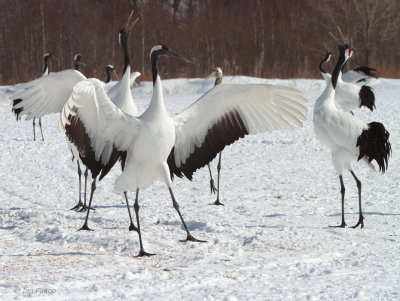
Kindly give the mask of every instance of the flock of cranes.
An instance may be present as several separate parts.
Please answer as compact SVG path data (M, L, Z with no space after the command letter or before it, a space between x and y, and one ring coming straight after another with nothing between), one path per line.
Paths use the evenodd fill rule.
M123 77L106 93L105 85L111 80L111 73L115 69L110 65L106 66L107 78L105 82L93 78L87 79L78 69L84 62L80 54L74 56L75 68L48 74L47 62L51 55L45 54L45 70L42 77L18 86L22 91L12 97L13 111L17 116L26 115L27 120L38 118L41 130L41 117L51 113L60 113L59 128L65 133L70 150L77 163L79 182L79 201L72 209L86 212L86 218L80 230L90 230L88 222L97 182L102 180L119 160L122 170L115 182L115 189L124 195L130 222L129 230L138 232L140 249L138 256L154 255L146 252L143 245L139 214L139 191L157 180L164 181L169 191L173 206L180 218L186 233L184 241L203 242L192 235L185 222L178 203L173 192L172 183L174 176L183 177L191 180L195 171L207 165L210 173L210 190L218 195L214 205L222 205L219 198L220 186L221 154L223 149L245 135L261 133L274 130L293 130L297 127L302 127L307 110L305 105L307 101L298 90L282 86L259 84L222 84L223 70L217 66L209 76L216 78L214 87L187 108L173 117L169 116L164 103L161 80L157 62L162 57L173 57L184 63L190 62L185 57L169 48L165 43L157 43L150 52L153 86L153 93L148 108L140 116L129 88L140 73L131 73L128 45L131 30L136 21L131 22L132 13L126 25L119 33L119 40L124 56ZM358 82L373 75L373 69L359 68L342 75L341 71L353 52L347 44L339 44L339 57L332 76L325 71L324 64L333 57L329 52L319 66L326 81L326 89L314 105L314 126L317 137L331 149L334 166L339 176L342 189L342 227L346 226L344 219L344 188L342 173L344 169L349 170L355 179L359 190L359 220L355 227L363 224L361 205L361 183L351 169L350 162L358 159L373 167L371 161L376 160L381 171L386 170L391 149L388 139L390 135L380 123L365 124L350 112L361 106L366 106L371 110L375 107L373 90L365 85L359 86ZM209 164L218 155L217 188L214 182ZM81 198L81 165L86 167L84 202ZM135 193L134 209L136 218L135 223L132 217L127 191ZM86 186L89 172L93 176L88 204L86 198ZM335 102L343 108L336 108ZM35 123L33 123L35 141Z

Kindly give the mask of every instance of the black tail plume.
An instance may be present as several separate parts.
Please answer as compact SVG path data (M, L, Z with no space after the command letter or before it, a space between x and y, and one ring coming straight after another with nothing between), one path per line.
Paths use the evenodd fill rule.
M362 86L360 90L359 95L361 102L359 107L364 106L368 108L372 111L374 110L375 106L375 98L374 93L371 87L365 85L363 86Z
M14 108L12 109L12 113L14 113L16 117L17 122L21 117L18 115L22 112L23 108L22 106L21 108L15 109ZM12 101L12 105L13 107L19 103L23 100L21 99L15 99L13 100Z
M358 160L362 159L365 155L368 159L368 162L375 160L379 166L379 170L384 173L388 167L388 160L391 153L391 145L389 141L389 133L381 123L377 122L372 122L368 124L368 129L362 131L361 135L358 137L356 146L360 146L360 150Z

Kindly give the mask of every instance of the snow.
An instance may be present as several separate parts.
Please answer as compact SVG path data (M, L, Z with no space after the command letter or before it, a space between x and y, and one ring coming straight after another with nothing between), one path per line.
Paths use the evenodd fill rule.
M194 180L174 179L173 190L192 235L208 243L181 243L185 233L164 183L157 183L139 193L140 217L145 250L158 255L148 258L135 258L139 250L137 233L128 231L129 221L123 196L112 189L120 170L118 165L98 184L89 223L94 232L77 231L83 223L86 214L68 210L77 203L78 179L64 136L58 131L56 114L42 118L45 141L32 141L32 122L15 122L8 99L15 91L14 87L0 87L0 109L2 130L0 134L1 159L0 166L0 300L230 300L350 300L400 299L400 242L398 229L400 224L399 156L397 151L400 146L400 84L399 80L379 79L370 82L376 93L376 111L360 110L355 114L367 122L380 121L389 130L393 151L386 174L375 173L360 165L354 164L354 171L363 183L364 229L335 229L327 226L340 224L340 185L331 162L330 152L315 137L312 122L312 109L316 98L323 92L324 80L270 80L245 77L224 77L224 83L271 83L294 87L305 92L309 110L304 128L291 132L279 131L248 137L225 149L222 155L221 191L223 206L210 206L216 196L210 194L208 170L203 168L194 175ZM213 86L213 80L195 79L163 80L166 107L171 114L181 111ZM348 226L355 224L358 218L357 188L351 175L345 173L344 180L346 188L345 216ZM132 90L140 112L147 107L152 91L151 82L143 82ZM211 165L216 180L216 159ZM134 195L129 193L132 206Z

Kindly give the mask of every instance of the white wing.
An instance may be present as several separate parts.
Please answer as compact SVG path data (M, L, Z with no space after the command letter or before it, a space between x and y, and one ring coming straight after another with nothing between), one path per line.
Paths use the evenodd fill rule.
M136 118L126 119L122 111L114 104L110 100L104 89L104 83L96 79L89 79L80 82L75 86L62 111L59 124L61 129L65 132L71 143L73 143L77 148L81 157L86 158L89 165L92 161L100 162L104 165L108 164L110 157L115 150L121 151L125 151L132 142L137 131L137 122Z
M187 178L191 179L192 175L197 169L202 167L209 162L226 146L247 134L254 134L274 130L288 129L293 130L295 125L302 127L302 121L306 120L305 114L307 110L304 104L308 101L303 97L301 92L293 88L269 85L259 85L251 84L243 85L216 85L197 101L175 117L176 138L174 147L168 159L170 171L180 177L184 174Z
M13 109L19 111L19 114L25 115L29 114L26 119L29 120L29 119L41 117L47 114L60 112L72 90L72 89L78 82L87 79L84 75L78 71L70 69L59 72L53 72L46 76L41 77L33 81L18 85L18 88L24 89L23 91L15 95L11 98L13 101Z
M138 111L131 93L130 86L131 85L130 78L130 68L129 64L126 70L122 79L113 86L108 92L108 94L113 103L119 107L122 111L132 116L138 116Z

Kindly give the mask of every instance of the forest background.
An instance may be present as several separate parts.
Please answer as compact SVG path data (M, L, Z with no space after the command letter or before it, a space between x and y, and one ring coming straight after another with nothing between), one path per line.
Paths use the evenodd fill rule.
M81 71L88 77L105 78L105 65L113 64L121 76L123 65L123 54L118 42L118 32L126 23L130 13L134 9L134 17L139 19L132 31L129 46L132 70L142 72L141 80L149 80L151 76L149 53L152 46L159 42L164 42L171 48L190 58L191 64L186 65L174 60L160 60L160 67L163 78L187 77L205 77L215 65L222 67L225 75L244 75L266 78L321 78L318 65L327 50L337 53L335 42L328 32L337 33L338 25L356 51L348 67L366 65L377 68L381 77L399 78L400 50L400 0L267 0L54 0L0 0L0 85L13 84L33 79L41 75L43 67L43 52L51 51L53 58L50 63L50 71L57 71L73 67L73 55L80 52L88 65ZM326 68L331 72L332 65Z

